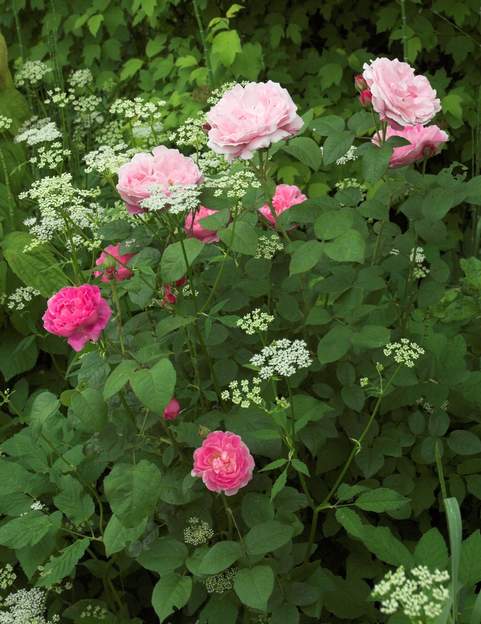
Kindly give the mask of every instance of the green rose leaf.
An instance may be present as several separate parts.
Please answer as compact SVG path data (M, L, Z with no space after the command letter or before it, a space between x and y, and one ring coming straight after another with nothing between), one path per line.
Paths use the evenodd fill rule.
M274 588L274 575L272 569L268 566L264 565L260 565L249 569L240 569L236 575L234 582L234 590L241 602L245 605L254 609L258 609L262 611L266 611L268 601Z
M169 359L162 359L149 369L141 369L132 373L130 377L130 383L133 390L140 401L153 413L161 415L174 394L176 379L176 371Z
M175 574L169 574L160 578L154 588L152 596L152 605L159 619L160 624L166 620L174 611L182 608L188 601L192 592L192 578L189 576L182 576Z

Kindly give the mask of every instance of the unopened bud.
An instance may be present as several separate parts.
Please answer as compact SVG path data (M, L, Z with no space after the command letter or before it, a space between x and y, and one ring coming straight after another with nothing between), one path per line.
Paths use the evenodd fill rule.
M360 104L365 108L366 108L370 107L372 100L372 95L369 89L365 89L360 93L359 98Z
M362 75L363 74L357 74L354 79L354 83L356 90L360 93L368 88L368 86Z

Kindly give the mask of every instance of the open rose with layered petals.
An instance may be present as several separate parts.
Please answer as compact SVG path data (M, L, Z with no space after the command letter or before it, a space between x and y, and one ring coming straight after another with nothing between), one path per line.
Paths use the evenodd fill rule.
M409 64L402 62L397 59L378 58L364 65L363 77L371 94L373 108L383 120L387 120L401 127L409 125L426 124L441 110L441 105L436 93L425 76L415 74L414 70Z
M238 84L224 94L217 104L207 113L207 121L210 127L208 134L209 138L208 145L214 151L223 155L230 161L237 158L250 159L255 150L268 147L272 144L296 134L302 128L303 122L289 93L277 83L269 81L265 83L249 83L244 86Z
M210 433L204 440L201 447L194 450L194 466L191 474L195 477L201 477L206 487L210 490L216 492L223 492L228 496L234 495L251 480L255 462L248 448L239 436L231 432L215 431Z
M220 241L216 231L210 230L202 225L201 220L218 212L217 210L213 210L203 206L201 206L195 211L191 211L187 216L184 223L184 229L187 235L187 236L196 238L202 242L207 244Z
M160 146L153 149L152 153L138 153L127 163L121 166L118 173L118 179L117 190L126 204L128 212L132 214L146 211L141 205L142 201L150 197L152 188L159 187L168 195L170 186L198 184L202 178L202 174L192 158L183 155L176 149L170 149L164 146Z
M406 166L415 162L421 161L436 154L440 149L442 144L448 141L448 134L436 125L427 126L418 125L414 126L407 126L400 130L388 127L386 131L386 140L393 136L398 136L408 140L410 144L394 148L389 164L391 168ZM378 145L380 143L378 135L374 135L372 142Z
M86 284L78 287L64 287L49 299L47 303L47 309L43 316L44 328L50 333L66 338L69 345L76 351L80 351L88 341L97 341L102 331L107 325L112 314L110 306L102 297L98 286Z
M276 218L285 211L292 207L292 206L300 204L307 200L307 198L296 185L279 184L276 188L272 201L272 208L267 204L263 205L259 210L259 212L269 223L274 228L276 224Z
M102 268L94 272L94 277L101 277L101 281L107 283L112 280L117 281L122 281L131 277L133 273L126 265L135 254L130 253L120 254L120 244L107 246L97 259L95 264Z

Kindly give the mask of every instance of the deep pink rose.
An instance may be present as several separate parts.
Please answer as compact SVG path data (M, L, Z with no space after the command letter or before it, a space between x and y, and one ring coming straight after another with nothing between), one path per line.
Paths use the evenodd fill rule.
M432 156L438 152L442 144L449 140L448 134L435 125L425 126L418 125L414 126L407 126L401 130L388 127L386 133L386 140L393 136L399 136L404 138L410 142L410 144L394 148L390 161L389 166L393 168L405 166ZM379 138L376 134L371 141L375 144L380 144Z
M135 155L130 162L121 166L118 173L118 179L117 190L126 204L128 211L133 214L145 211L140 204L151 195L151 188L156 187L162 188L165 194L169 195L169 187L177 185L190 185L199 183L202 178L202 174L192 158L185 156L175 149L169 149L163 145L153 149L152 153L140 153Z
M441 110L440 100L436 97L436 93L425 76L415 74L414 70L409 64L402 62L397 59L378 58L370 63L364 63L364 70L362 75L372 95L372 104L375 111L380 115L381 119L387 119L402 127L409 125L426 124Z
M219 211L207 208L201 205L196 211L189 212L185 220L184 227L187 236L194 237L203 242L208 244L209 243L218 242L219 238L216 231L209 230L200 223L202 219L217 213Z
M163 287L164 292L164 296L162 300L162 304L165 305L169 304L174 305L177 299L178 288L185 285L187 283L187 279L184 275L184 277L178 280L173 284L164 284Z
M231 432L215 431L210 433L204 440L201 447L194 450L194 466L191 474L195 477L201 477L206 487L210 490L216 492L223 492L228 496L234 495L252 479L252 474L255 464L254 460L248 448L239 436Z
M303 122L289 93L277 83L269 81L265 83L249 83L245 86L238 84L224 94L220 101L207 113L207 121L210 126L208 133L209 139L208 145L214 151L223 155L230 161L236 158L251 159L255 150L268 147L272 144L295 134L301 129Z
M307 198L296 185L279 184L276 188L272 201L272 207L275 213L276 217L293 206L300 204L307 200ZM258 210L273 228L276 224L276 220L269 205L265 204Z
M169 402L165 408L163 412L163 416L165 420L175 420L179 413L181 408L180 404L174 396Z
M372 102L372 95L370 90L369 89L365 89L360 93L359 97L359 101L361 105L365 108L367 108L371 106Z
M64 287L49 299L47 303L47 309L43 316L44 328L50 333L67 338L68 344L76 351L80 351L88 341L97 341L102 331L107 325L111 316L112 312L107 302L102 298L99 286L85 284L78 287Z
M121 255L119 249L121 244L107 246L96 261L96 265L101 267L101 269L94 272L94 277L101 277L101 281L107 283L112 280L117 281L122 281L131 277L133 273L130 269L125 266L135 254L128 253Z

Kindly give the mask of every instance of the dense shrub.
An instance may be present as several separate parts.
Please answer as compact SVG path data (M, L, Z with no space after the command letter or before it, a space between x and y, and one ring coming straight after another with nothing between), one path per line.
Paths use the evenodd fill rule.
M327 3L254 3L250 6L141 2L21 6L18 1L1 17L14 59L24 55L43 62L18 62L12 81L4 48L0 56L1 294L0 370L6 382L1 393L0 524L2 609L0 622L112 622L294 623L301 622L479 622L476 589L481 581L479 515L481 461L479 339L481 264L479 257L481 177L477 175L477 62L461 73L459 64L478 55L472 5L375 4ZM438 95L420 75L414 80L408 67L381 60L356 77L376 49L386 56L390 47L426 71ZM71 71L80 56L89 70ZM222 86L226 79L253 83Z

